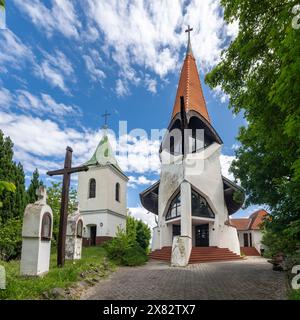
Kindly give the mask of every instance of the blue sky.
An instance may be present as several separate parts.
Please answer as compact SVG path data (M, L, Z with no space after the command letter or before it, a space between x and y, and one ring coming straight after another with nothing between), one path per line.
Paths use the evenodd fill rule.
M102 115L107 109L110 114L109 127L117 133L120 121L127 121L129 142L129 157L118 156L119 164L130 178L128 197L128 205L134 214L147 220L151 219L140 206L138 194L159 177L158 141L151 141L149 137L140 141L130 134L131 129L142 128L149 134L151 129L164 129L169 123L175 97L177 84L186 46L186 35L183 31L189 23L194 29L191 35L193 51L196 59L210 116L213 124L224 142L221 160L224 175L229 176L228 168L234 157L235 140L239 127L247 124L241 115L233 116L227 105L227 97L219 90L211 90L205 85L203 77L219 61L221 51L237 33L237 24L225 25L218 0L192 1L101 1L91 0L81 1L53 0L49 1L27 0L13 0L6 3L6 30L0 30L0 128L14 140L15 160L23 163L28 183L35 166L39 169L45 183L49 184L51 180L44 175L46 171L62 167L65 146L70 145L74 151L74 164L80 164L89 159L101 137ZM255 207L250 207L239 215L248 215ZM76 176L72 181L76 185Z

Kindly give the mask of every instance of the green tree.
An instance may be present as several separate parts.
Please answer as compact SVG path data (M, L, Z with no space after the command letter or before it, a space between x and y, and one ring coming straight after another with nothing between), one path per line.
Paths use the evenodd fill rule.
M31 182L27 190L27 195L28 203L33 203L38 200L38 198L36 194L36 190L41 186L43 186L43 182L39 179L39 173L37 168L36 168L32 176Z
M293 29L292 24L293 15L291 10L299 1L281 0L267 0L263 1L243 0L222 0L221 3L224 8L224 15L227 22L239 21L239 31L236 38L223 53L221 61L206 77L206 82L213 88L220 86L229 97L229 105L235 113L243 112L247 120L247 126L241 128L238 136L241 146L236 152L236 160L232 162L231 170L240 181L247 194L247 204L267 204L272 212L272 220L266 226L267 230L281 235L285 234L283 230L290 227L291 223L300 219L300 83L300 30Z
M145 252L148 253L150 244L151 236L151 231L148 225L143 222L140 220L138 220L136 224L136 241Z
M13 144L10 138L4 136L3 132L0 129L0 180L6 181L15 185L15 192L13 193L8 190L3 190L2 194L0 194L0 202L3 204L0 208L0 219L4 222L13 217L22 217L24 212L25 207L27 203L27 198L25 188L25 178L23 168L20 163L16 164L13 160Z
M16 188L14 184L9 182L4 181L0 181L0 197L2 193L6 190L6 191L15 192ZM2 207L2 205L3 205L1 201L0 202L0 207Z
M4 9L5 5L5 0L0 0L0 7L3 7Z
M52 182L50 187L47 188L47 203L51 208L53 212L53 237L54 241L51 244L56 245L58 237L59 227L59 223L60 211L61 203L62 183L60 182ZM70 214L74 212L76 210L77 204L77 193L76 189L70 187L69 198L68 213Z

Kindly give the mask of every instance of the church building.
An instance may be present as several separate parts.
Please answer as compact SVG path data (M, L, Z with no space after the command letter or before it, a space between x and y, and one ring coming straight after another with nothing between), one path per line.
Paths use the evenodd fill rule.
M107 133L106 125L103 129L103 136L94 153L91 159L84 164L90 168L87 172L79 172L78 177L78 197L80 212L83 222L83 245L87 246L100 244L116 235L118 228L126 228L127 202L127 186L128 178L120 168L111 147Z
M152 249L151 257L156 259L169 260L173 266L184 266L189 263L213 260L240 259L240 248L237 230L229 222L229 216L241 208L244 201L244 192L238 185L223 176L221 172L220 155L223 142L212 124L204 97L198 72L190 41L190 33L192 29L188 28L188 42L186 54L181 71L177 92L169 126L160 148L161 171L160 180L140 194L141 204L149 211L158 216L157 225L153 230Z

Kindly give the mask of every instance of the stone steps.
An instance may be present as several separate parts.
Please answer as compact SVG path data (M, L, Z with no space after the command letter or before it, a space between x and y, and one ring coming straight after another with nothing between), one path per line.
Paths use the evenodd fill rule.
M255 247L242 247L240 248L241 252L242 253L247 256L260 256L259 252L257 251Z
M210 247L193 247L192 250L189 261L190 264L203 262L224 261L238 260L243 259L239 256L232 252L228 248ZM172 247L163 247L162 249L151 252L149 256L152 260L153 259L171 262L171 257Z

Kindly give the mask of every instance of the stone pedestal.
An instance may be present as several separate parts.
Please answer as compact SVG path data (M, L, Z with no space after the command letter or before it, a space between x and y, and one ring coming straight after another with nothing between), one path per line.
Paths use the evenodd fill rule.
M178 267L184 267L188 265L190 255L192 246L192 243L191 238L184 236L175 236L173 239L172 249L171 262L171 266Z
M22 233L22 247L20 271L20 275L35 276L41 276L49 271L51 244L53 221L53 216L51 208L46 203L46 191L44 187L40 187L38 194L39 200L32 204L27 205L24 215Z
M66 243L65 258L71 260L81 259L82 245L83 222L80 216L79 211L75 212L75 213L68 217L67 228L66 239Z

